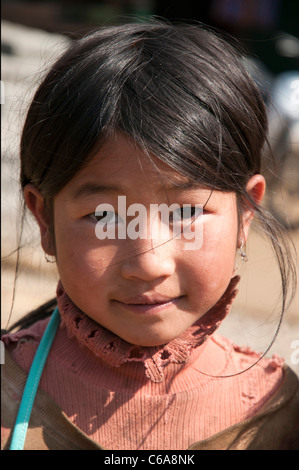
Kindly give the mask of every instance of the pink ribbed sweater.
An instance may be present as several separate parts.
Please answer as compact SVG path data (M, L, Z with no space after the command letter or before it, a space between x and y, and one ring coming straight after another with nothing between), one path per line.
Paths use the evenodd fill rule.
M225 294L215 307L180 337L163 347L147 348L133 346L103 328L90 319L73 304L59 283L57 295L62 322L57 333L42 376L40 385L58 404L72 422L106 449L147 450L185 450L193 443L209 437L222 430L255 414L271 396L280 384L283 376L280 358L263 359L252 368L248 369L259 357L256 353L236 346L226 339L214 333L221 320L225 317L236 294L235 286L239 279L234 278ZM42 320L26 330L4 336L3 340L15 359L25 371L29 370L35 352L48 320ZM221 377L237 373L248 368L246 372L228 377Z

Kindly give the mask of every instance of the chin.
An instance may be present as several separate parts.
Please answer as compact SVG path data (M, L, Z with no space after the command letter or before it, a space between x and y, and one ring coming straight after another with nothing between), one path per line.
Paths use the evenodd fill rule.
M156 347L163 346L167 344L179 336L179 334L177 335L168 335L170 336L162 335L158 335L152 336L149 334L144 333L141 337L127 337L121 336L124 340L131 344L135 346L144 347Z

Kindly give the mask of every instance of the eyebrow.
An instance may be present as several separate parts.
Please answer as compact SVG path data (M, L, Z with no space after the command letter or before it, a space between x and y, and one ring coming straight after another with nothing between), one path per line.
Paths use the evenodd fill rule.
M124 189L120 187L114 186L108 186L96 183L90 182L88 182L81 185L74 191L73 195L74 199L77 199L86 196L88 196L101 193L105 193L124 194Z
M173 182L171 186L168 188L166 185L166 189L176 189L174 188L183 189L202 189L202 188L198 183L191 181L180 181L178 182Z
M100 184L92 182L86 182L81 185L74 191L73 196L74 199L78 199L82 197L89 196L97 194L114 194L118 195L127 193L126 192L123 186L112 186ZM179 182L174 182L170 185L163 185L161 189L166 190L182 189L180 190L188 189L199 189L199 185L194 182L190 181L183 181Z

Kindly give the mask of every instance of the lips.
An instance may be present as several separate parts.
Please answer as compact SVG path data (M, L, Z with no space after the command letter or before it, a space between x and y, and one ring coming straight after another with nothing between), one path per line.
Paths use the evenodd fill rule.
M115 302L123 307L128 310L138 313L150 313L159 312L166 309L173 307L183 296L172 297L160 295L155 295L153 296L143 295L136 297L127 299L126 301L121 301L115 300Z
M180 296L173 297L165 296L164 296L160 294L156 294L154 295L142 295L135 297L122 301L122 303L126 304L135 305L146 305L161 304L169 302L174 300L180 297Z

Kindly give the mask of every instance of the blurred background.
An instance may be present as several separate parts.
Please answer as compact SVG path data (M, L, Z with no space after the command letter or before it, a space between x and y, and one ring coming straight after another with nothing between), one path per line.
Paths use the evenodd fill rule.
M264 203L281 221L299 252L299 20L299 0L203 0L179 2L164 0L48 1L2 0L2 65L1 98L2 133L1 183L2 209L1 215L2 227L2 306L1 327L5 328L23 315L54 296L58 277L54 264L46 262L40 249L38 232L32 218L26 216L21 240L20 231L22 220L22 200L18 186L19 171L18 152L20 130L32 95L41 78L51 63L74 39L82 36L98 26L128 21L140 21L152 16L166 18L172 22L187 22L200 21L213 26L238 38L248 50L246 62L248 69L260 86L268 108L270 127L269 138L275 160L278 177L274 176L272 163L265 168L268 186L267 197ZM269 345L278 325L280 298L280 278L274 256L266 240L256 231L252 231L247 247L248 263L244 264L238 263L238 269L242 277L240 291L230 316L223 324L220 331L234 341L262 352ZM294 302L288 310L279 334L269 353L281 355L291 367L299 374L299 295L297 290ZM268 155L264 160L269 163Z

